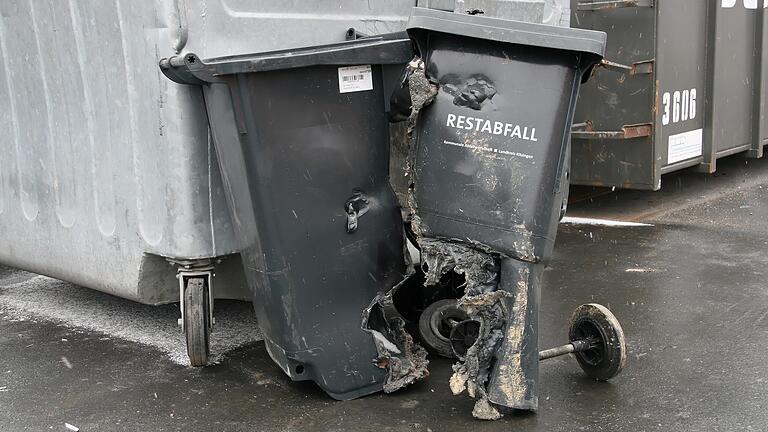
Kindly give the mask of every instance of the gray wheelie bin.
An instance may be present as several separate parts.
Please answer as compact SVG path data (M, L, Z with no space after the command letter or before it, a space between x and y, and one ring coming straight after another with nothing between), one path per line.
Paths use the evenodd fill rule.
M456 394L465 388L481 398L474 412L480 418L498 418L496 408L537 409L538 344L537 321L541 273L551 255L568 180L566 163L572 119L580 85L594 65L601 60L605 44L605 33L556 27L415 8L407 30L415 41L425 76L435 88L434 99L419 112L411 145L414 159L412 194L413 225L430 271L440 271L437 266L450 266L466 275L466 295L458 303L472 319L458 325L450 336L460 361L450 385ZM622 353L615 349L617 357L609 366L620 366ZM614 354L609 342L604 348L604 359ZM412 84L411 97L416 100Z
M235 228L242 243L244 266L253 295L256 312L270 357L294 380L313 380L335 399L349 399L380 391L388 379L386 366L380 362L376 334L362 329L362 313L378 293L388 291L405 277L406 267L403 252L403 227L399 207L388 181L389 138L383 84L383 65L404 64L413 57L411 43L403 33L398 37L361 39L344 43L304 49L203 60L192 54L161 60L161 70L175 82L201 85Z

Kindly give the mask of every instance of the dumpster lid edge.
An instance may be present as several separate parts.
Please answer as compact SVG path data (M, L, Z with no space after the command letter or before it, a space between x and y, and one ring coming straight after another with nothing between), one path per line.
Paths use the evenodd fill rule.
M468 15L422 8L414 6L407 28L410 35L414 30L423 30L446 33L475 38L507 43L583 52L603 56L607 37L606 33L598 31L561 27L473 15Z

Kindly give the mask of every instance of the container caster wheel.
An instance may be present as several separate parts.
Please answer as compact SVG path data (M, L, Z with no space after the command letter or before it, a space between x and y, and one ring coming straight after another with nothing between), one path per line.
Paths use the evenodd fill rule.
M604 306L597 304L587 304L579 306L573 313L570 322L569 339L573 345L577 347L573 352L580 366L589 377L599 381L606 381L618 375L622 370L626 362L626 347L624 334L620 324L614 315Z
M419 319L419 332L421 339L427 347L439 355L448 358L456 358L451 343L451 334L456 325L468 318L465 312L459 309L456 299L446 299L437 301L428 306L422 313Z
M208 290L207 281L205 277L192 277L186 279L186 286L184 290L183 305L183 328L186 340L187 352L190 360L190 364L195 367L207 366L210 352L209 343L211 327L210 316L210 296Z

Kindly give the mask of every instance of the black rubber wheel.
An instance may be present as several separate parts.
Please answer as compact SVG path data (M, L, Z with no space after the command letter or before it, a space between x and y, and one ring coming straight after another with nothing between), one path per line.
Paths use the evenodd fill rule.
M426 346L437 354L444 357L451 358L455 358L450 339L451 331L458 323L467 319L467 315L457 307L457 300L453 299L446 299L437 301L428 306L422 313L419 319L419 333L422 341Z
M591 342L591 348L585 351L574 353L579 364L585 373L592 378L599 381L606 381L618 375L622 370L626 362L626 345L623 331L616 317L604 306L597 304L586 304L580 306L573 312L570 323L569 340L573 342L577 340L587 340Z
M205 278L188 278L187 285L184 294L184 328L186 340L187 350L191 365L195 367L201 367L207 365L210 352L209 347L210 327L209 322L209 300Z

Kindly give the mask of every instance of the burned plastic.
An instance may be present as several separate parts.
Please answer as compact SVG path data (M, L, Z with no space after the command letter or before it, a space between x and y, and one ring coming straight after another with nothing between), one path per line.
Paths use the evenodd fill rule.
M410 155L407 167L411 185L405 206L411 211L410 221L422 250L422 261L428 269L426 284L450 270L466 275L465 293L458 303L476 324L477 338L455 365L450 387L455 394L465 391L477 400L473 413L478 419L499 419L505 409L537 409L538 352L537 329L540 278L545 264L550 258L568 184L567 163L571 122L579 87L593 65L602 58L606 34L414 8L407 30L417 45L418 57L410 62L408 81L412 108L409 121Z
M411 41L399 35L361 39L333 45L270 53L238 56L202 61L193 54L162 60L161 69L173 81L202 86L210 123L236 230L243 244L243 258L256 312L270 356L293 380L313 380L335 399L349 399L407 384L426 375L426 355L402 329L402 323L370 302L402 281L406 274L401 213L388 179L388 131L382 65L405 65L413 56ZM366 309L366 324L361 327L361 316Z
M561 181L577 93L583 77L600 58L605 40L604 33L517 22L416 8L409 22L408 31L416 42L426 69L426 76L441 88L435 99L421 114L414 136L415 166L415 200L425 237L471 239L507 256L534 262L541 261L553 245L559 213L551 210L560 206L562 191L568 187Z

